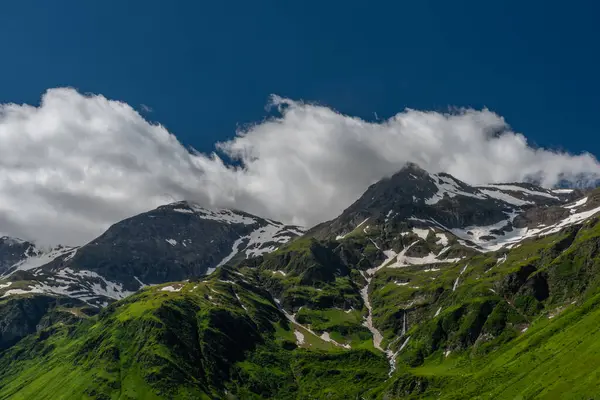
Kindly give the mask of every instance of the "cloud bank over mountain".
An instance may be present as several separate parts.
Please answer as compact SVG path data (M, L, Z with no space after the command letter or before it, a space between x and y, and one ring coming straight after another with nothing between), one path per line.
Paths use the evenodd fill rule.
M534 178L547 187L563 180L594 180L600 178L600 164L592 154L571 155L530 146L523 135L512 131L502 117L488 110L463 109L447 114L406 109L388 120L374 123L344 115L326 107L273 97L270 105L279 109L278 117L266 120L237 133L233 139L216 144L216 149L239 162L239 166L228 165L215 153L207 155L186 148L162 126L148 122L132 106L97 95L84 95L71 88L55 88L44 93L39 106L0 104L0 232L48 244L81 244L93 238L116 221L174 200L189 199L208 207L236 208L285 222L309 226L334 217L361 195L370 184L397 171L406 161L414 162L432 172L447 172L471 184L520 181ZM200 118L196 129L202 134L202 122Z

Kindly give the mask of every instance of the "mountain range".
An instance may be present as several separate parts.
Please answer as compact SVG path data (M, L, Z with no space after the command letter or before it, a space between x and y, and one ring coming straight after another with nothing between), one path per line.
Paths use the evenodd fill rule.
M210 210L189 202L178 202L120 221L85 246L41 249L32 243L9 237L0 238L0 398L84 398L114 399L153 398L293 399L498 398L592 398L597 391L597 304L600 300L600 190L546 189L526 182L471 186L445 173L432 174L410 163L397 173L370 186L365 193L336 218L306 230L235 210Z

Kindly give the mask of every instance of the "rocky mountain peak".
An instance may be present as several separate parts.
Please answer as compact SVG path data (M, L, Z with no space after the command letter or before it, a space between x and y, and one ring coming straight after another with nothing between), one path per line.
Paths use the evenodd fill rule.
M413 229L431 229L435 232L448 232L459 239L459 243L475 249L499 249L509 241L528 236L526 230L542 230L573 217L572 205L585 194L579 190L567 189L550 190L528 183L513 183L472 186L446 173L431 174L414 164L408 164L392 176L370 186L362 196L336 219L319 225L309 231L310 235L320 238L341 239L350 234L360 234L359 230L375 230L406 235Z
M125 297L144 286L193 278L210 273L220 266L245 258L258 256L273 251L296 236L303 234L303 228L289 225L255 216L238 210L204 208L192 202L184 201L165 205L114 224L105 233L80 248L58 247L47 252L37 251L28 257L2 258L7 264L5 277L10 283L0 289L2 295L34 293L46 293L72 297L96 306ZM0 241L0 247L21 257L25 251L7 240L5 247Z

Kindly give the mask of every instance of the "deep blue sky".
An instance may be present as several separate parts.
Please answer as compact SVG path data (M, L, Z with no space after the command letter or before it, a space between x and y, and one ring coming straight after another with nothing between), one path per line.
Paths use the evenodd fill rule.
M135 1L23 0L4 2L0 14L0 33L2 40L0 71L0 101L36 103L46 88L66 85L125 101L135 106L146 104L154 110L148 117L164 124L185 143L205 152L211 150L214 142L233 136L237 125L262 119L265 115L264 107L270 93L327 104L343 112L367 118L391 116L406 107L421 109L445 109L449 106L488 107L504 116L511 125L539 145L578 152L586 150L600 157L600 132L597 121L600 114L600 1L545 1L364 1L175 1L153 0Z

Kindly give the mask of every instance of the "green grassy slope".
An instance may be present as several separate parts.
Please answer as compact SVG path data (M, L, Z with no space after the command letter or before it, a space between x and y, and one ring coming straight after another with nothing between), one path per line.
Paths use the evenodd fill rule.
M598 391L597 368L600 363L599 340L600 312L597 307L600 300L600 223L592 219L581 228L570 228L558 234L526 242L509 252L506 261L498 263L495 254L471 258L456 290L439 290L438 282L424 290L438 293L433 303L425 302L417 313L422 318L406 333L412 340L398 356L398 371L394 378L376 391L379 395L414 398L524 398L593 398ZM451 279L440 278L441 286L448 288ZM449 274L458 267L452 267L444 273ZM437 309L442 309L438 316L433 316Z
M450 354L447 358L441 352L432 356L423 366L402 369L395 378L379 389L380 394L386 392L393 397L457 399L473 398L514 399L588 399L595 398L600 391L600 296L596 296L582 305L570 305L559 315L551 319L544 317L536 321L522 334L510 343L484 356L471 353Z
M319 397L325 392L339 393L331 398L344 398L349 393L358 393L383 382L387 371L387 363L381 355L363 350L347 350L336 347L305 331L307 342L314 344L314 349L300 349L295 345L294 328L279 311L268 295L241 280L220 274L205 282L180 283L149 288L125 300L112 304L95 317L74 325L57 324L25 339L0 356L0 399L64 399L85 398L108 399L142 399L165 398L200 399L228 398L237 392L241 398L278 398ZM165 287L177 290L166 292Z
M600 332L600 222L596 219L547 237L529 240L507 252L470 255L458 263L396 268L383 267L373 276L369 288L374 323L383 335L382 346L396 354L395 370L390 377L386 355L374 348L371 333L363 324L368 311L359 293L365 284L365 271L381 264L384 257L378 247L403 246L416 238L397 238L387 230L392 242L386 242L379 233L355 233L339 242L302 238L267 256L241 262L236 268L224 267L202 281L167 284L149 288L107 307L97 316L78 321L62 321L24 339L0 354L0 399L51 399L60 398L141 399L164 398L283 399L506 398L594 398L599 390Z

